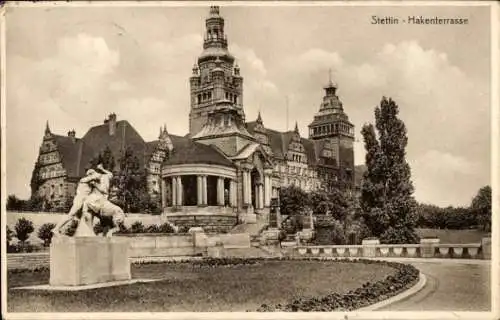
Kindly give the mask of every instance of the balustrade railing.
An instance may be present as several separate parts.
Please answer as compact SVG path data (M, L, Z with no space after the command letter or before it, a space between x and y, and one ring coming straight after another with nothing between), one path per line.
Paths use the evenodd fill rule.
M482 247L480 243L462 244L442 244L436 243L431 245L425 244L381 244L359 245L341 245L303 246L289 247L285 248L286 253L296 256L327 257L361 257L416 258L442 258L465 259L490 259L482 254Z

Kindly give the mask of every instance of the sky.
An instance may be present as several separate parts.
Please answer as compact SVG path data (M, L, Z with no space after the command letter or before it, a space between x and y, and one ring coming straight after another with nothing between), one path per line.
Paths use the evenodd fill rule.
M364 164L364 146L360 132L363 124L374 121L374 109L383 96L392 97L398 105L408 131L407 159L411 167L416 200L441 206L469 204L481 186L490 184L490 13L488 7L396 6L232 6L221 6L230 51L236 58L244 78L243 102L247 121L255 120L260 110L265 127L280 130L293 129L296 120L302 136L307 137L307 126L319 108L331 68L333 80L338 84L338 94L350 119L356 127L355 164ZM53 133L65 135L69 129L75 129L77 137L82 137L91 126L98 125L112 112L131 123L147 142L157 138L160 126L166 123L169 133L183 135L188 132L189 96L189 78L193 64L201 53L205 19L209 15L207 6L166 7L9 7L6 12L6 142L7 193L29 198L29 182L47 120ZM447 18L468 18L468 25L372 25L372 15L406 18L411 15ZM288 99L288 121L285 115Z

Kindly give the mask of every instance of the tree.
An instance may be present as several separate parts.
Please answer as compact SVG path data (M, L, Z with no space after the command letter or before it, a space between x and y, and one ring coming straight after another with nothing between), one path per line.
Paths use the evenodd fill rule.
M32 172L32 175L30 183L31 191L31 197L35 197L38 191L43 182L43 179L41 178L39 173L40 171L41 166L38 161L37 161Z
M303 190L296 186L292 185L290 186L281 188L279 193L280 205L280 214L288 216L303 215L310 205L310 199L308 194Z
M470 208L472 212L476 215L478 223L484 231L491 231L492 206L491 201L492 191L490 186L485 186L480 189L477 194L473 199Z
M364 220L370 230L372 236L378 237L384 243L414 243L418 241L418 237L414 230L416 223L416 202L413 196L413 189L410 166L407 162L405 149L408 141L406 129L403 121L398 118L398 106L392 99L383 97L380 106L375 107L375 126L368 124L364 125L362 129L366 152L366 162L367 170L364 175L361 191L361 199L360 203Z
M32 221L28 220L24 218L20 218L17 222L14 229L15 229L15 233L17 238L21 243L24 246L26 240L28 239L30 235L34 230L34 229Z
M7 210L14 211L19 211L23 210L24 204L25 201L22 200L18 198L14 195L9 195L7 199L6 208Z
M38 237L39 238L44 241L44 246L46 247L50 245L53 234L52 231L54 229L55 225L54 223L45 223L39 228L37 233Z
M139 212L143 210L149 210L150 204L152 202L147 190L147 180L146 171L142 168L140 166L139 160L131 148L127 148L119 160L119 166L120 170L118 175L114 179L117 188L116 195L120 206L121 205L125 212Z
M106 148L90 161L91 166L95 168L98 164L102 164L105 169L111 171L113 171L115 167L115 160L111 150L108 145Z

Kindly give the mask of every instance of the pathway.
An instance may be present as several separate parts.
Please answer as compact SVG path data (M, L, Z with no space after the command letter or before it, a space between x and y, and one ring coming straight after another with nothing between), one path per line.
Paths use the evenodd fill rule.
M433 259L420 260L414 259L396 260L402 262L410 263L427 276L427 283L425 287L416 294L408 298L379 309L379 311L481 311L490 311L491 307L491 291L490 286L491 266L490 261L483 260Z

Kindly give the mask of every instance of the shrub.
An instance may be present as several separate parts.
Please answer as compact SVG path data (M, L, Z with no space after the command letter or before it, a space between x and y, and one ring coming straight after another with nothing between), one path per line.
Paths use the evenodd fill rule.
M159 229L160 233L174 233L175 231L173 227L167 221L159 226Z
M17 222L15 226L15 231L17 239L23 244L24 244L27 239L28 239L30 235L34 230L33 224L32 221L28 220L24 218L20 218Z
M135 234L138 233L145 233L145 228L142 222L140 221L135 221L131 226L129 230L131 231L129 232Z
M78 226L78 220L72 220L69 225L66 229L64 233L65 235L69 236L73 236L75 233Z
M180 226L178 229L177 233L188 233L188 232L190 228L187 226Z
M54 223L44 223L38 230L38 234L37 234L40 239L44 241L44 246L46 247L50 245L53 234L52 231L54 229L55 225Z
M145 233L161 233L160 229L158 225L151 225L149 226L145 229Z
M11 240L12 242L12 238L14 234L14 233L10 228L9 226L6 226L6 235L7 245L10 245Z
M393 227L389 227L380 237L380 243L385 244L414 244L419 242L419 237L411 229L407 228Z
M18 198L14 195L9 195L7 199L6 208L8 210L15 211L19 211L23 210L24 204L25 201L22 200Z

